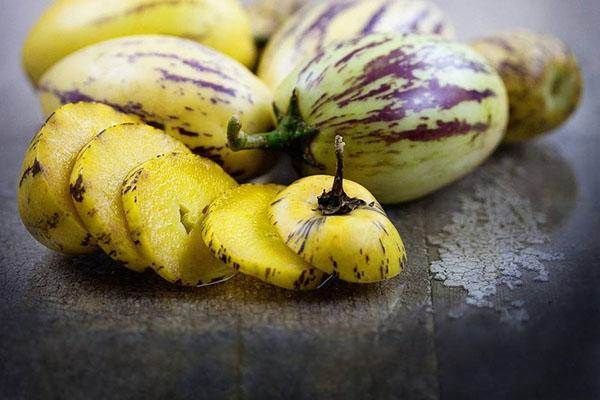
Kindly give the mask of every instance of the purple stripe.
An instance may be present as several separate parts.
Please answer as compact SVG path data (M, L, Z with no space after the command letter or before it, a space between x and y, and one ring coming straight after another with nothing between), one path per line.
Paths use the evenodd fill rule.
M336 102L339 108L343 108L356 101L366 101L373 98L380 100L389 100L405 103L406 110L420 111L424 109L441 107L446 109L451 108L463 101L473 100L478 101L495 94L490 91L477 92L466 90L457 86L441 86L438 80L434 79L425 83L415 76L415 70L430 70L463 69L479 73L490 73L489 69L486 65L467 59L460 54L448 54L436 57L437 46L420 46L417 52L413 45L405 45L400 49L396 49L373 59L364 66L363 73L346 81L347 89L340 93L321 97L312 107L310 115L316 116L323 105ZM345 64L350 61L357 51L362 51L361 47L350 52L341 58L334 64L339 73ZM365 93L365 88L381 80L380 86ZM394 88L399 80L405 82L402 86ZM419 87L414 88L418 83Z
M370 18L367 23L361 31L361 34L369 34L374 32L377 25L385 13L386 13L389 6L389 2L385 2Z
M186 77L176 74L171 73L164 69L160 68L155 68L155 70L161 73L163 80L179 83L190 83L198 87L203 88L210 89L216 92L230 96L235 97L236 93L235 89L211 82L205 80Z
M411 130L397 132L381 131L369 132L369 136L385 142L388 144L392 144L401 140L418 141L432 141L454 136L458 136L471 133L482 134L486 132L490 127L490 123L482 123L470 124L463 120L455 119L451 121L446 121L438 120L435 127L431 128L426 124L422 124Z
M334 65L340 72L350 60L357 55L362 52L371 48L377 47L377 46L385 44L392 40L391 36L382 40L369 43L363 46L357 48L350 52L346 55L338 60Z
M326 125L330 127L346 127L376 123L400 121L407 116L410 111L416 113L431 109L440 109L447 110L453 108L462 103L472 101L480 102L489 97L495 96L494 92L488 89L483 91L470 90L454 85L441 86L437 78L427 82L427 85L406 90L394 90L385 95L376 98L390 101L383 109L370 111L366 117L339 121L320 122L316 125L320 128ZM364 101L369 96L363 96L350 99L344 106L353 101ZM378 89L373 90L379 92L385 89L383 85Z
M433 31L433 33L439 35L443 33L445 29L445 26L443 22L439 22L434 26Z
M124 113L138 116L145 120L152 120L155 116L152 114L145 111L141 103L130 102L124 105L111 102L105 99L98 99L82 93L78 90L62 91L56 89L52 89L45 85L42 85L37 89L41 92L50 93L58 98L61 104L84 102L92 102L105 104L119 111Z
M131 54L123 53L118 53L114 55L117 57L126 57L129 63L135 63L139 59L152 57L170 59L178 61L185 65L190 67L198 72L214 74L228 81L235 81L232 77L226 74L220 69L213 68L202 64L196 60L190 59L182 58L176 54L171 53L153 52L136 52Z
M157 0L159 1L149 2L143 3L133 7L131 7L119 13L103 16L91 21L90 24L94 25L98 25L110 22L115 19L124 17L145 12L151 9L159 7L173 6L177 6L181 4L196 5L197 3L192 0Z
M325 34L332 20L337 17L337 15L350 8L356 5L357 1L344 1L340 2L333 2L315 19L311 25L310 25L296 37L296 43L300 45L310 36L314 34L318 34L318 48L322 48Z

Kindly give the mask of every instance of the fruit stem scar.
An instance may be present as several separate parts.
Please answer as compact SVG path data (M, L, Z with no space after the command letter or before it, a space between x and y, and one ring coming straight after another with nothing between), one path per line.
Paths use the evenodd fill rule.
M270 132L249 134L243 131L241 123L238 117L234 116L229 121L227 132L229 147L234 151L260 148L281 150L296 146L300 146L310 140L318 133L318 129L306 123L301 114L298 98L298 91L294 90L291 97L287 113L283 114L274 104L274 111L277 121L277 127Z
M350 198L345 192L343 188L343 182L344 162L343 157L345 144L341 135L335 136L335 150L337 162L336 171L331 191L327 192L323 191L322 195L318 197L318 205L317 210L326 216L331 215L347 215L355 209L367 205L364 200L357 198Z

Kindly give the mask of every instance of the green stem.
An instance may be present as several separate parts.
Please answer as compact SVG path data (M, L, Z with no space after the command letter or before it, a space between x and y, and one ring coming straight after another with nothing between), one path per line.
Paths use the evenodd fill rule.
M318 197L318 205L317 210L326 216L333 215L344 215L348 214L357 208L365 206L366 202L362 199L349 197L345 192L343 188L343 181L344 163L343 156L345 144L342 137L338 135L335 138L335 150L337 162L336 172L331 191L327 192L324 191L322 195Z
M297 91L294 89L290 102L287 114L283 116L276 107L274 107L278 122L277 127L270 132L250 134L243 131L240 120L235 116L229 121L227 133L230 148L235 151L258 148L279 150L290 148L304 141L308 141L318 133L318 129L306 123L301 115L299 107Z

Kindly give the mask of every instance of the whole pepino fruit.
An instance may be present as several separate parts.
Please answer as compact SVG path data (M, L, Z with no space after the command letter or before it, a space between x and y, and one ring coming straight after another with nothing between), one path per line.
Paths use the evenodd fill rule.
M81 101L103 103L127 114L135 115L148 124L161 129L187 145L194 153L209 158L223 166L229 174L238 179L248 179L261 173L271 164L271 157L264 152L233 153L227 146L226 128L231 114L240 115L249 130L259 132L272 127L272 92L246 68L234 60L196 42L171 36L155 35L137 35L105 41L82 49L61 60L45 73L39 83L38 92L43 112L47 116L63 104Z
M505 141L510 143L521 142L551 131L566 122L578 107L583 89L582 74L574 54L560 39L547 34L541 34L522 29L516 29L499 33L473 41L472 46L487 59L490 64L496 68L503 79L508 91L510 107L510 118Z
M256 148L287 149L294 154L301 172L307 175L335 172L336 159L331 144L337 134L343 136L349 147L346 156L347 178L363 185L383 203L397 203L411 200L427 195L467 174L483 162L502 140L508 120L508 101L505 87L497 72L469 46L444 40L438 37L415 35L405 37L386 34L373 34L326 48L291 74L275 92L278 126L274 131L260 134L246 134L235 117L230 121L228 135L230 146L233 150Z
M399 34L410 33L439 35L448 38L454 38L454 27L442 10L435 4L427 0L328 0L316 4L312 3L307 5L293 15L274 35L269 41L259 65L258 76L274 90L298 64L312 57L323 48L335 42L351 39L355 37L375 33L395 33Z

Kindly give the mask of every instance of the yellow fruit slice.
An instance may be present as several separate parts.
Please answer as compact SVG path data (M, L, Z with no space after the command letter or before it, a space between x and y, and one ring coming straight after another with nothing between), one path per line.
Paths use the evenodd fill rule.
M130 172L122 186L122 201L131 238L155 271L166 280L190 286L208 284L223 280L235 274L234 270L213 256L201 238L200 222L204 216L202 212L214 200L228 190L237 186L235 180L225 173L222 168L211 160L191 154L167 154L145 162Z
M249 184L240 186L227 192L210 205L204 220L202 235L205 242L214 254L236 270L282 288L300 290L314 289L320 286L327 277L324 273L305 262L287 247L279 237L274 227L269 220L267 211L271 202L283 186L275 185L253 185Z
M95 241L89 234L76 212L69 191L69 177L80 149L101 131L111 126L126 122L134 122L138 118L123 114L106 105L95 103L76 103L64 105L51 115L32 141L26 153L22 168L18 189L18 208L24 225L36 240L52 250L70 254L84 254L98 250Z
M139 164L158 155L171 152L189 153L186 146L159 130L143 124L122 124L107 129L99 134L86 145L77 157L70 179L70 191L77 211L85 226L106 253L132 270L139 271L146 269L149 265L138 252L129 235L121 201L121 186L128 173Z

